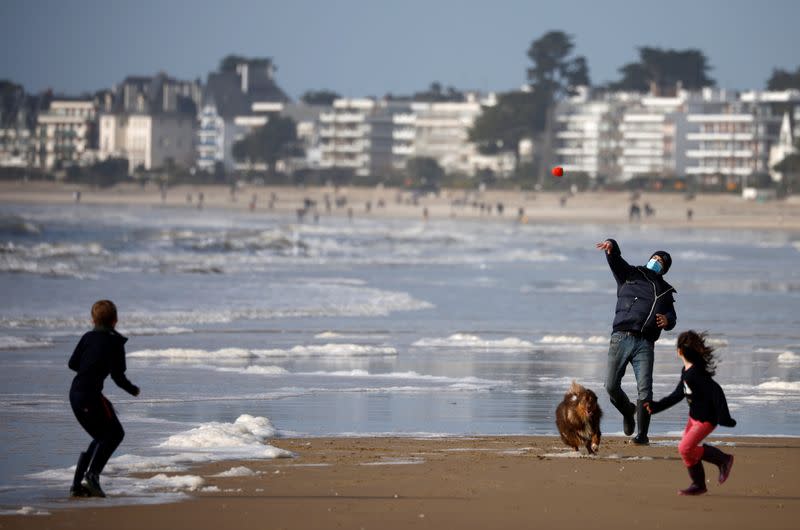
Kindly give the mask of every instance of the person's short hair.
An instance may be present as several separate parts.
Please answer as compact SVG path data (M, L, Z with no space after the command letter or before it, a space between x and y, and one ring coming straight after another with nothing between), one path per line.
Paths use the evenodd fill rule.
M114 303L109 300L99 300L93 304L91 311L92 320L95 326L109 328L113 328L117 321L117 309Z

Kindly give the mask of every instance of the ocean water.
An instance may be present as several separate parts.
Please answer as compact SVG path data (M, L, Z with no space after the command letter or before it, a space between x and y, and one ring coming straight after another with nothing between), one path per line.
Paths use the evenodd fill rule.
M667 249L674 257L668 280L677 288L678 327L656 343L655 397L672 392L681 368L674 352L677 333L688 328L709 331L720 355L717 380L723 385L738 426L718 434L799 436L800 428L800 235L782 232L676 229L656 225L519 225L511 221L348 219L322 218L317 224L269 214L174 208L1 205L0 210L0 428L0 509L63 505L76 456L90 441L72 416L67 397L72 375L65 365L80 335L90 327L89 310L95 299L110 298L119 305L119 330L128 336L128 377L143 389L138 399L127 395L108 380L105 391L116 407L127 434L102 480L112 498L103 502L161 502L207 487L204 478L182 474L190 463L226 458L276 458L293 456L279 447L281 436L555 434L554 410L573 378L597 392L604 412L603 432L621 435L621 419L604 395L603 380L615 295L615 284L596 242L615 237L629 262L643 264L654 250ZM678 434L686 421L685 403L653 418L652 434ZM143 470L160 471L152 480L136 479L130 473ZM635 381L629 371L622 385L632 395Z

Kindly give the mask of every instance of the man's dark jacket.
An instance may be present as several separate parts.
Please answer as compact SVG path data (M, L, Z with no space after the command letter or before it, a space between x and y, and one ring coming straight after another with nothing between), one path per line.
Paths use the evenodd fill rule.
M677 291L663 279L663 275L654 272L643 266L632 266L623 259L619 246L615 240L607 239L612 245L611 252L607 254L607 260L618 286L617 293L618 297L613 324L613 331L628 331L640 333L646 339L652 342L658 341L661 331L656 322L656 314L664 314L669 322L664 329L671 330L676 326L677 318L674 308L674 299L673 294Z

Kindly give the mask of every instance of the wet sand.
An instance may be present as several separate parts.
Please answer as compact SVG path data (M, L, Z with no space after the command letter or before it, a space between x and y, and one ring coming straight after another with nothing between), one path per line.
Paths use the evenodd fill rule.
M459 529L516 528L574 529L578 528L753 529L796 529L800 515L800 438L712 438L737 458L730 479L722 487L716 483L717 469L706 463L709 493L698 497L678 497L676 490L688 486L689 478L677 454L676 439L657 438L650 447L633 447L617 436L603 439L599 456L575 458L555 437L490 437L430 439L397 438L336 438L280 439L270 442L297 454L291 459L213 463L185 472L203 477L205 491L190 492L188 500L171 504L80 508L82 500L63 501L63 509L51 510L49 515L0 517L1 528L160 529L331 529L342 528L391 530L405 528ZM245 477L215 477L211 476L241 465L256 473Z

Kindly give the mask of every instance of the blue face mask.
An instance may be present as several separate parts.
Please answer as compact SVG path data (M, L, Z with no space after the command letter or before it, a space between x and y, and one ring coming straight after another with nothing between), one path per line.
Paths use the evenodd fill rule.
M661 263L657 260L653 258L647 263L646 267L656 273L661 273L662 269L662 267Z

